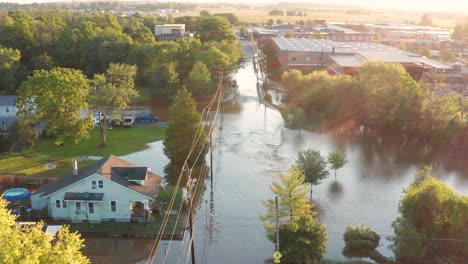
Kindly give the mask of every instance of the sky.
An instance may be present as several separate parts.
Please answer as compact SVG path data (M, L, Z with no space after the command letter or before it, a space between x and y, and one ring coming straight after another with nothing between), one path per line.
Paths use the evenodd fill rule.
M358 5L362 7L377 8L387 8L418 11L440 11L463 12L468 13L468 0L283 0L281 2L304 2L328 4L354 5ZM179 0L181 1L171 0L171 2L223 2L236 3L234 2L243 3L271 3L280 2L281 0L259 0L252 1L246 0ZM16 2L20 3L43 2L53 2L58 0L10 0L8 1L0 0L0 2ZM90 1L88 0L78 0L78 2L83 1ZM123 0L109 0L112 1L125 1ZM168 2L164 0L159 0L161 2ZM63 1L72 1L70 0L60 0ZM158 0L153 0L157 2Z

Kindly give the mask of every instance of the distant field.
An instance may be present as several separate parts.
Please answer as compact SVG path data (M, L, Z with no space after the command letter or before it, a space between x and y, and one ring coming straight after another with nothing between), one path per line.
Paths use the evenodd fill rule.
M295 22L299 20L303 20L324 19L333 22L364 22L387 21L411 22L415 23L419 22L421 15L420 13L409 13L394 11L373 11L368 14L355 14L349 13L344 10L335 10L325 11L321 10L313 11L307 11L307 16L269 16L268 13L271 9L266 9L263 7L256 8L235 9L233 8L226 9L218 8L200 8L194 11L174 14L174 16L197 16L201 10L206 10L212 14L221 13L233 13L239 17L240 21L251 23L265 23L270 19L276 20L279 19L286 23L291 22ZM435 16L434 14L433 22L436 26L452 28L456 23L460 23L463 19L463 15L449 16Z

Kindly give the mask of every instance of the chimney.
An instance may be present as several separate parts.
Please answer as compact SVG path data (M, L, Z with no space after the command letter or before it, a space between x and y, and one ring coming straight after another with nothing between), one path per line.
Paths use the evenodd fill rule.
M77 161L76 159L72 161L73 175L74 176L78 176L78 170Z

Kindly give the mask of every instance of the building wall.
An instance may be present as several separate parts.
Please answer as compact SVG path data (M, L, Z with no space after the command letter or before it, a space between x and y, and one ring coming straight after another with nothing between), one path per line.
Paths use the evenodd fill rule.
M48 209L49 215L54 219L59 219L70 220L73 222L80 222L87 219L91 222L97 222L111 220L125 222L129 222L131 218L131 214L130 201L142 201L147 209L148 203L148 197L134 191L109 180L97 174L94 174L55 193L47 198ZM94 193L104 193L103 201L94 201L94 213L89 213L89 203L84 201L67 201L66 208L63 208L63 200L66 192L76 192L81 193L85 192ZM99 181L103 181L103 188L96 187L94 190L92 187L92 181L96 181L97 186ZM111 211L111 201L116 201L116 212ZM81 203L81 210L77 210L76 202ZM59 209L56 204L57 199L61 201Z
M0 117L15 117L18 110L17 110L16 106L12 105L0 105Z
M155 28L155 35L158 36L164 35L179 36L183 36L185 33L185 25L156 25Z

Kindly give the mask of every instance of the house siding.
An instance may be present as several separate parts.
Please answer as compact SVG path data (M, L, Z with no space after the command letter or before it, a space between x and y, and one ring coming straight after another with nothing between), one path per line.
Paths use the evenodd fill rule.
M46 199L49 215L54 219L70 220L73 222L81 222L85 220L92 222L97 222L111 220L122 222L128 222L131 220L130 201L139 201L143 202L148 206L149 198L134 191L109 180L96 173L86 178L60 190ZM66 192L73 192L82 193L86 192L93 193L104 193L103 201L68 201L67 202L67 208L63 208L63 200ZM116 211L111 213L111 201L116 201ZM89 203L92 202L94 205L94 213L89 213ZM60 200L61 204L60 208L56 208L56 200ZM77 210L76 202L81 203L81 209ZM103 181L103 188L99 188L99 181ZM96 181L96 188L93 189L92 181Z

